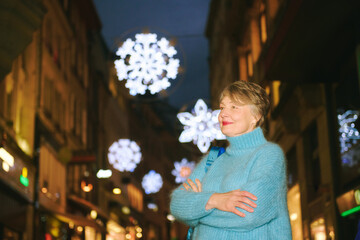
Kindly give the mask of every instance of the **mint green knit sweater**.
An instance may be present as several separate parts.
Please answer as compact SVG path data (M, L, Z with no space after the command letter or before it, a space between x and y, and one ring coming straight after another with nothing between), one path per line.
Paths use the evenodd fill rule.
M197 177L202 183L202 192L185 191L182 185L174 190L171 196L170 211L179 220L190 226L195 227L192 239L197 240L238 240L291 240L291 230L287 205L286 166L283 152L278 145L266 141L261 128L257 128L251 132L239 136L227 138L230 144L222 155L218 157L205 174L206 155L194 170L190 177L194 181ZM247 191L257 196L256 207L252 213L239 209L247 215L242 217L230 212L221 211L217 209L205 210L206 203L212 194L228 192L237 189Z

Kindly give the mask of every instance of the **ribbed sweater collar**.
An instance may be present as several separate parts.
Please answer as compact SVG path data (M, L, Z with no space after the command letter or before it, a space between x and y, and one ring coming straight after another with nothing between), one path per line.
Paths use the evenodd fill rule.
M230 144L227 148L226 151L230 154L235 154L236 152L251 148L254 148L263 144L267 142L267 141L264 136L262 130L259 126L252 131L248 133L243 134L239 136L231 137L227 137L227 141L228 140Z

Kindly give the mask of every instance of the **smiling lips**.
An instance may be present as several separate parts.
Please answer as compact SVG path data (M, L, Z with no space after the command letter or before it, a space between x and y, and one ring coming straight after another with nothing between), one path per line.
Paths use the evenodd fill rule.
M223 121L222 124L222 126L224 126L232 124L232 122Z

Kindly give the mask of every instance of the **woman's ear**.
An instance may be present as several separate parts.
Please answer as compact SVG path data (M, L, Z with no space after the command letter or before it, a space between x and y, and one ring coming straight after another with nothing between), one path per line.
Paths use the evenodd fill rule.
M254 128L256 128L261 118L261 115L258 110L254 105L251 105L251 109L252 117L253 118L251 124L255 125L254 126Z
M261 115L259 114L255 114L257 115L253 115L253 120L252 124L254 124L254 128L256 128L257 127L260 120L261 119Z

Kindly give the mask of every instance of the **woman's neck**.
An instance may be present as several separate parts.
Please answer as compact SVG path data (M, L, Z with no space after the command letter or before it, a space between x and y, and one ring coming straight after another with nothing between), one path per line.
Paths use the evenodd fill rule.
M262 128L258 127L253 130L253 131L237 136L231 137L227 137L227 141L228 140L230 144L228 148L227 147L227 152L231 153L230 152L252 148L254 148L258 146L267 142L263 134Z

